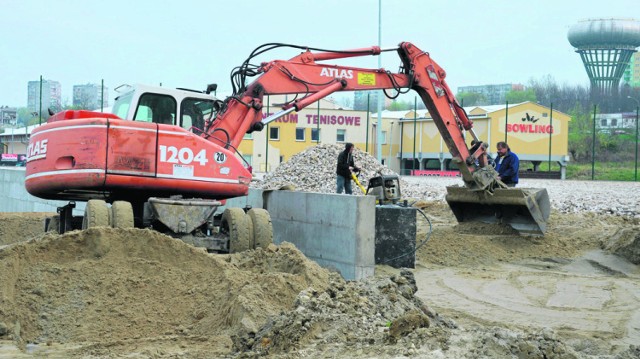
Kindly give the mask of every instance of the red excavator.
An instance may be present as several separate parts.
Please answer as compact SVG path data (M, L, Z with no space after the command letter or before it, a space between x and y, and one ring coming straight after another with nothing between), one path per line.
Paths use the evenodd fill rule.
M424 102L460 170L465 187L448 187L447 201L459 221L478 221L507 223L522 233L543 235L550 208L546 189L508 189L498 178L494 169L486 163L485 148L473 130L473 125L445 82L446 73L428 54L407 41L394 48L385 50L378 47L336 51L273 43L260 46L231 74L233 94L223 101L211 95L217 85L209 85L206 91L176 90L139 86L123 93L115 101L113 114L85 111L64 111L51 116L47 123L32 132L28 148L25 185L29 193L40 198L71 201L59 210L60 215L49 220L47 227L61 233L67 230L97 226L130 227L150 227L211 250L232 252L268 245L272 235L269 215L265 210L230 208L220 214L215 211L226 199L246 195L252 175L236 149L245 134L262 130L266 124L291 112L297 111L337 91L374 90L394 90L397 94L415 90ZM385 51L397 51L402 64L398 72L327 64L322 61L378 55ZM280 47L300 48L301 53L289 60L276 60L255 65L250 62L257 56ZM265 119L262 115L264 95L297 94L294 99L282 105L282 110ZM82 218L71 215L76 201L88 201ZM468 149L464 139L465 132L477 141Z

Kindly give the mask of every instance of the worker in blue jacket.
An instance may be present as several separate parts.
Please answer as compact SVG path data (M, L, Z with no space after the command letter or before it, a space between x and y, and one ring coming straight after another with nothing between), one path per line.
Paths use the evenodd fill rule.
M509 187L515 187L519 180L518 176L519 166L519 158L515 153L511 151L507 143L502 141L497 143L497 148L498 156L495 161L496 163L496 170L499 174L498 179L500 180Z

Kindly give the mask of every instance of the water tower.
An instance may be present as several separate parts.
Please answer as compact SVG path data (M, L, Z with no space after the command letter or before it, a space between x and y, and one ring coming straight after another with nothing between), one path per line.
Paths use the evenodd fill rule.
M627 66L632 55L640 44L640 22L634 19L601 18L599 19L588 19L577 23L570 28L567 36L571 45L575 47L575 51L580 54L591 83L592 92L598 92L604 95L609 95L618 91L620 80Z

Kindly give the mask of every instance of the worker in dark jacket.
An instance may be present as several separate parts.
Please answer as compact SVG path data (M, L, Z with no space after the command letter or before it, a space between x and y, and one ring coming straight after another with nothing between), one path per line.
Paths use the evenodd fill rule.
M354 147L353 143L346 143L345 148L339 155L338 157L336 175L337 173L337 193L342 193L343 191L347 194L352 194L351 180L352 176L352 171L359 171L359 169L355 166L352 154Z
M519 180L518 176L519 166L519 159L517 155L511 151L507 143L501 141L497 143L497 148L498 156L495 161L496 163L496 170L499 174L498 179L500 180L509 187L515 187Z

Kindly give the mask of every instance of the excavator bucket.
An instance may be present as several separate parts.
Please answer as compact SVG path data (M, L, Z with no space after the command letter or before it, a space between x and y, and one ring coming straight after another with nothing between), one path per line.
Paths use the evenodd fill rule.
M472 221L488 223L501 223L508 224L521 234L537 236L542 236L546 229L546 222L550 213L550 201L546 189L525 188L521 189L511 188L496 188L492 194L481 191L474 191L464 187L453 187L447 187L446 200L459 222L468 222Z

